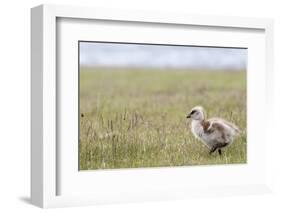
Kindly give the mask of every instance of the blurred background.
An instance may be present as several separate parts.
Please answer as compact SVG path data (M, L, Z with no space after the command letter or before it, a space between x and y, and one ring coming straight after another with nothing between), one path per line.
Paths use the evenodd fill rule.
M227 70L231 71L240 70L245 70L247 65L247 49L239 48L225 48L189 46L176 46L158 45L136 44L112 43L82 42L80 42L80 65L83 67L115 67L158 68L165 69L169 68L184 69L194 69L217 70Z

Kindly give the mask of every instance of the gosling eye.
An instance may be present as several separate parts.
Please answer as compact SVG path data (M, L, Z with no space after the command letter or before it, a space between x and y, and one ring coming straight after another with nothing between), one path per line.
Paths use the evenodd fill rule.
M196 110L192 110L190 114L191 114L191 115L196 113Z

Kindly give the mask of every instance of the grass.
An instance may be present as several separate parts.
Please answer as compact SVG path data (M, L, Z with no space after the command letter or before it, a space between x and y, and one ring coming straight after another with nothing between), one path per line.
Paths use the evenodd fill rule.
M134 71L126 69L115 70L98 68L92 70L81 68L80 73L80 113L84 115L80 119L80 131L79 156L81 170L102 169L150 167L221 164L246 163L247 156L246 127L246 71L240 71L229 72L223 71L211 71L173 70L174 71L139 69ZM242 134L238 137L232 145L223 150L222 157L216 153L209 155L208 150L202 143L195 139L190 130L190 122L185 118L188 111L196 105L203 105L209 117L222 117L234 123L242 130Z

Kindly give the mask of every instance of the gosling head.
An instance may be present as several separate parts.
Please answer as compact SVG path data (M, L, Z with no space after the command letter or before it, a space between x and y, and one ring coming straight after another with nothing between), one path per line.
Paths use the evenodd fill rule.
M205 119L205 115L203 107L199 106L195 106L197 107L194 107L186 117L187 118L189 118L193 120L197 120L201 121Z

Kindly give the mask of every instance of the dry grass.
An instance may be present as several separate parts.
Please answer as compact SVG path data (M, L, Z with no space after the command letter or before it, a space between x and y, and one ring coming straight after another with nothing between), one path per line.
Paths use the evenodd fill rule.
M241 163L246 163L246 71L232 72L185 71L181 70L166 71L162 70L113 70L97 69L93 70L81 69L80 74L80 111L84 116L80 118L80 170L101 169L127 168L195 165ZM190 130L190 124L186 119L186 114L194 105L201 105L205 107L209 116L222 117L236 124L243 132L232 145L224 150L222 157L217 154L209 155L207 148L193 137Z

